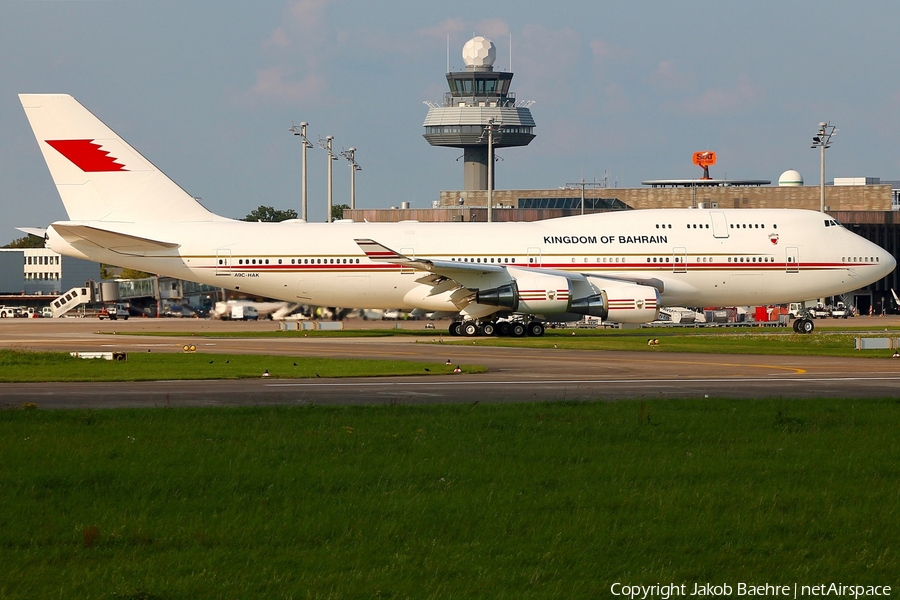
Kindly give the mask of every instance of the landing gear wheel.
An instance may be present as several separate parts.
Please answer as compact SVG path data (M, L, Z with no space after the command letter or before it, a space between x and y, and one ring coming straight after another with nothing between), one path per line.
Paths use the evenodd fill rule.
M483 335L487 336L491 336L495 335L496 331L496 325L492 322L487 322L482 325L482 331Z
M800 333L799 326L802 319L799 319L799 318L794 320L792 324L792 328L795 333Z
M527 324L527 334L530 336L537 337L544 336L545 328L544 324L538 321L533 321Z
M474 337L479 335L479 328L477 324L473 321L469 321L462 324L460 328L461 333L468 337Z
M802 319L798 327L798 332L804 334L811 334L814 330L815 326L812 320L808 319Z
M524 337L527 331L526 326L522 323L517 322L510 325L510 335L513 337Z
M497 334L500 336L509 336L511 333L511 324L508 322L503 322L498 324L497 329Z
M460 328L461 324L460 322L453 322L449 327L449 334L452 336L458 336L462 335Z

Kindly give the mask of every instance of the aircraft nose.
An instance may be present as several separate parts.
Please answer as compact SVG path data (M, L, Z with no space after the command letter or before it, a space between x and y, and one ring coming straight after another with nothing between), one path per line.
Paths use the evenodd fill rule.
M897 262L894 256L889 252L880 246L872 242L868 242L872 245L872 253L876 256L876 261L875 265L880 276L885 277L895 270Z
M880 253L880 262L884 269L884 275L886 276L894 271L897 263L895 257L890 253L882 248L879 247Z

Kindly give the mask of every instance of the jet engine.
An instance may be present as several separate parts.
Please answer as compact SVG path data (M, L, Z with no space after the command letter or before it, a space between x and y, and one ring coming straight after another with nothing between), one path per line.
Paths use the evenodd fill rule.
M534 273L526 269L508 268L507 270L514 279L511 283L487 290L479 290L476 294L476 303L504 308L510 311L528 314L551 314L567 312L572 296L572 282L566 277L542 273Z
M475 300L477 304L498 307L516 313L545 315L567 313L596 316L609 321L621 323L647 323L657 319L660 296L657 288L628 281L589 276L582 279L572 279L562 276L510 267L507 272L514 278L511 282L497 287L476 291Z
M589 285L596 293L573 299L568 312L599 317L610 322L639 324L651 322L657 318L660 301L659 291L653 287L634 283L591 277L587 278Z

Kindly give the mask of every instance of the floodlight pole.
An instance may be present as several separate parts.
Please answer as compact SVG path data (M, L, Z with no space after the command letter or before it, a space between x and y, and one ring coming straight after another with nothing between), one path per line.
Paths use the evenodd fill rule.
M342 157L348 160L350 164L351 173L350 184L350 208L355 210L355 172L361 170L361 166L356 163L355 156L356 148L352 147L347 150L340 153Z
M831 143L831 139L835 134L837 129L828 122L820 122L817 135L813 137L813 142L811 148L820 148L820 212L825 213L825 149L830 147Z
M494 153L494 139L495 125L499 128L501 121L489 117L485 129L488 139L488 172L487 176L488 180L487 211L487 222L492 222L493 189L494 189L493 173Z
M586 180L582 179L581 186L581 215L585 215L585 181Z
M307 208L308 204L307 197L307 149L313 147L306 135L308 124L307 122L301 122L299 128L294 126L293 121L290 130L294 135L301 137L302 145L302 157L301 161L302 171L301 194L301 217L305 222L307 219Z
M825 213L825 150L826 146L823 144L820 145L820 212Z
M319 147L327 151L327 205L326 222L331 224L332 220L333 192L333 168L332 161L338 160L332 149L334 136L327 135L324 142L320 138Z

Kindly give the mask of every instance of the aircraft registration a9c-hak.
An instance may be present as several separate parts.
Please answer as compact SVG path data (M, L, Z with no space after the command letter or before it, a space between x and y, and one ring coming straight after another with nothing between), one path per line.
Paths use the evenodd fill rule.
M469 223L308 223L297 220L275 223L237 221L211 213L69 95L24 95L19 96L69 217L42 230L51 249L68 256L137 269L297 303L350 308L414 309L455 316L450 333L468 335L505 333L516 336L543 334L545 319L562 320L575 315L592 315L616 323L646 323L655 319L661 306L725 306L785 303L840 294L868 285L895 270L895 259L886 251L849 231L827 215L803 210L648 209L569 217L533 222ZM795 321L797 331L812 332L812 320Z

